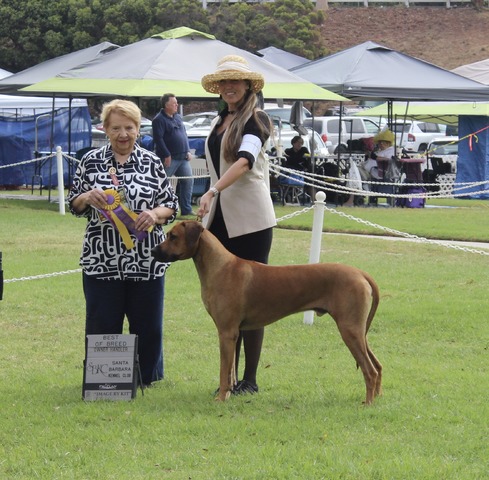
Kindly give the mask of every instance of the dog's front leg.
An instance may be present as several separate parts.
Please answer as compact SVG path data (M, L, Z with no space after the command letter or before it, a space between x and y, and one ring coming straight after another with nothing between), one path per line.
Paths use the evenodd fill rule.
M224 401L230 397L232 389L236 383L235 361L236 343L238 336L238 332L233 333L225 332L219 332L220 358L220 380L219 393L215 400Z

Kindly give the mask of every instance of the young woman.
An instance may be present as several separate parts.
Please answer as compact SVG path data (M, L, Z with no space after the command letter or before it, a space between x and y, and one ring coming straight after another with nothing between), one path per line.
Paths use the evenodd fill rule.
M268 116L257 107L257 94L264 87L264 77L259 73L251 71L245 59L239 56L230 55L223 58L218 64L216 72L203 76L202 85L206 91L220 95L226 106L213 123L205 148L212 186L202 197L198 213L203 219L204 224L223 244L229 251L242 258L267 264L272 241L272 233L276 220L268 182L269 177L265 149L265 144L272 131L272 126ZM236 349L236 371L237 373L241 345L243 341L245 357L245 367L242 380L238 382L233 391L234 394L259 392L256 377L265 329L240 332Z

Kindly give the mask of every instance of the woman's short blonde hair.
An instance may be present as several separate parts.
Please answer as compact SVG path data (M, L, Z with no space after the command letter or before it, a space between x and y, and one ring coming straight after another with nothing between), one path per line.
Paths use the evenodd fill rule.
M141 118L142 116L140 108L132 101L119 99L115 99L103 105L101 116L102 123L104 128L107 128L109 124L110 116L113 113L118 113L126 117L134 122L137 126L139 128L141 124Z

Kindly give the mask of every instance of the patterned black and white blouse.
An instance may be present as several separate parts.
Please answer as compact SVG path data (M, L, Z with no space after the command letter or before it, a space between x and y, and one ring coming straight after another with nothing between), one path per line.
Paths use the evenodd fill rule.
M85 274L108 280L151 280L164 274L168 264L157 262L150 254L151 249L163 241L165 236L162 226L157 224L144 241L138 241L132 233L131 235L136 247L127 250L120 234L108 220L103 220L96 209L89 207L82 213L75 212L70 203L79 195L95 188L122 190L128 207L136 213L159 206L164 206L176 211L167 223L174 222L178 208L178 199L169 182L161 161L155 154L144 149L136 144L132 154L123 166L117 163L110 145L88 152L82 159L76 170L72 188L68 197L71 212L78 217L86 216L88 220L81 253L80 262ZM113 173L114 177L108 172L110 168Z

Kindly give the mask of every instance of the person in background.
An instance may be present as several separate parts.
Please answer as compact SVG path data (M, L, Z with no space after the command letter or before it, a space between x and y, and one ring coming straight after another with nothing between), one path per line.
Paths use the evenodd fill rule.
M287 148L284 152L285 156L285 162L284 166L291 169L302 171L310 171L310 153L306 147L304 147L304 141L302 137L296 134L291 141L292 147Z
M366 191L375 191L375 186L371 182L382 182L389 163L395 155L395 149L393 144L395 141L395 134L387 128L376 134L373 138L373 143L375 147L373 151L367 150L365 156L365 161L361 163L358 167L354 164L350 164L349 175L350 181L348 186L359 189L362 188ZM346 206L354 206L357 199L362 200L361 205L364 200L351 194L348 199L343 205ZM377 204L377 196L370 196L369 201L370 204Z
M364 170L368 172L372 180L377 180L381 181L384 179L384 175L390 161L395 155L395 149L394 145L395 141L395 134L390 130L386 128L378 133L374 137L374 142L376 145L375 151L370 152L366 160L363 165Z
M138 350L142 384L147 387L164 376L163 347L164 274L169 264L159 263L150 255L152 249L166 238L162 226L174 221L178 208L178 200L169 182L161 161L155 154L140 147L136 141L139 134L141 111L133 102L117 99L105 104L102 111L103 126L109 140L107 145L85 154L77 168L68 200L71 211L74 215L87 218L87 223L80 261L86 305L86 334L122 334L125 316L128 321L130 333L138 335Z
M178 185L178 189L181 212L181 216L195 215L192 209L192 197L193 185L192 170L190 162L192 156L190 152L188 139L183 121L181 117L178 113L178 101L174 94L170 93L165 93L161 99L162 109L155 117L152 122L153 132L153 139L156 153L164 163L164 166L168 177L179 176Z
M234 55L228 55L220 60L215 73L205 75L202 79L202 86L207 92L220 94L226 105L212 124L205 148L212 186L202 197L198 214L203 220L203 225L217 237L229 251L241 258L267 263L272 242L273 227L277 224L268 182L268 172L265 145L273 129L270 119L257 105L257 94L265 86L262 74L252 71L244 58ZM259 392L256 378L265 329L240 332L236 348L236 373L238 369L240 351L242 341L244 346L245 362L243 377L232 390L234 394Z

